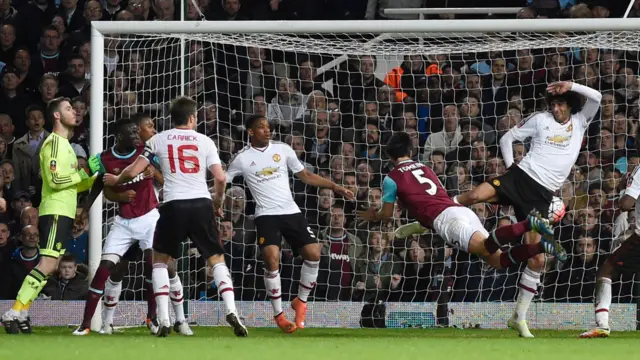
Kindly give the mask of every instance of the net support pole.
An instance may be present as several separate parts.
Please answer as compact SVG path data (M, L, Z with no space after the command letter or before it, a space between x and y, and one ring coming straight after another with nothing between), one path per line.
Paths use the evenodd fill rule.
M103 151L103 120L104 98L104 47L105 43L103 34L98 31L93 25L91 28L91 75L92 83L90 95L91 99L90 108L90 148L91 154L97 154ZM88 263L89 269L89 282L91 281L100 262L102 247L102 216L103 202L101 193L96 199L90 210L89 217ZM99 303L91 323L91 329L94 331L99 331L101 324L101 304Z
M635 2L635 0L630 0L629 4L625 13L623 17L623 18L627 18L631 11Z

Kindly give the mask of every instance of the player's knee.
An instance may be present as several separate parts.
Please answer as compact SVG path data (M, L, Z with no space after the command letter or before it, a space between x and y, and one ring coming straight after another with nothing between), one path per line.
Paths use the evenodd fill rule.
M279 269L280 256L280 251L279 247L275 246L268 246L264 247L263 251L264 265L266 270L271 271L275 271Z
M105 268L106 268L111 271L113 270L120 261L120 257L118 255L114 254L103 254L99 266Z
M43 256L42 255L39 262L37 267L39 271L46 275L50 275L54 273L57 269L57 267L58 259L53 257Z
M545 265L545 258L544 254L539 254L535 256L530 258L527 262L527 266L532 270L539 272L543 270Z
M208 260L209 265L211 266L215 265L219 263L223 263L225 262L223 254L215 254L217 255L212 255ZM175 274L175 269L174 272Z
M321 253L321 248L319 244L308 244L302 248L301 254L304 260L318 262L316 261L320 261Z

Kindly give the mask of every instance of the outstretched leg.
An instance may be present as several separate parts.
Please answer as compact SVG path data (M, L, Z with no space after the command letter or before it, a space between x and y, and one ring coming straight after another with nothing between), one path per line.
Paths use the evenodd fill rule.
M96 310L97 306L105 291L105 286L110 275L116 266L120 259L118 255L112 254L104 254L91 282L85 306L83 318L81 325L73 332L73 335L86 335L90 332L91 322Z
M478 203L483 202L496 203L499 201L499 197L497 193L495 188L489 183L486 182L481 184L474 189L454 197L453 200L457 203L464 206L469 206Z

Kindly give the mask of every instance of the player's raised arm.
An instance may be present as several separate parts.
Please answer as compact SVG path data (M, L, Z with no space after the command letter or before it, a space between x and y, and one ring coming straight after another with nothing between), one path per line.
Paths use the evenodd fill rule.
M45 144L41 149L42 179L48 184L51 189L58 190L62 190L75 187L82 181L88 179L89 175L83 170L77 170L57 166L58 162L58 155L59 148L57 138L53 138L53 140Z
M363 220L363 223L369 221L385 221L393 218L393 216L397 194L397 185L393 179L388 176L386 176L383 181L382 207L378 209L371 207L366 210L360 211L358 213L358 217Z
M156 144L156 136L153 136L146 144L145 148L141 155L130 165L125 168L119 175L107 174L106 173L103 178L105 186L116 186L130 181L140 174L144 172L151 163L155 156Z
M504 134L500 140L500 148L506 167L509 168L514 163L513 148L513 141L524 141L526 138L531 137L537 132L538 117L540 113L535 113L524 119L517 125Z
M553 95L561 95L569 91L571 91L586 97L588 99L578 114L583 116L587 125L591 121L599 109L602 96L600 92L587 86L571 82L557 82L549 85L547 89L548 92ZM578 104L570 104L573 106L578 106Z
M333 192L342 196L349 200L355 200L355 195L350 191L343 187L308 170L301 164L292 148L287 145L286 147L286 159L288 168L304 183L315 187L331 189Z

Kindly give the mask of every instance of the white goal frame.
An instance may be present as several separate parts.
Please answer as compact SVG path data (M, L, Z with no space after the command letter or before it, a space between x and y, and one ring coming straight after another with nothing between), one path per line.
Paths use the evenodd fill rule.
M104 34L112 35L127 34L186 34L209 33L234 34L279 33L284 34L373 33L392 37L396 34L411 33L415 35L434 33L442 34L471 33L508 33L512 32L535 33L590 31L640 31L640 21L636 19L617 19L518 19L496 20L426 20L320 21L232 21L228 22L208 21L100 21L91 23L91 73L92 77L90 119L91 124L90 139L91 154L97 154L103 151L103 110L105 106L104 99ZM102 214L103 200L101 195L96 200L90 211L88 255L89 274L91 279L100 262L103 234Z

